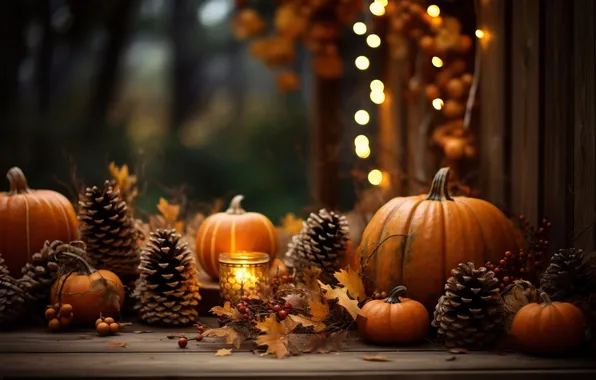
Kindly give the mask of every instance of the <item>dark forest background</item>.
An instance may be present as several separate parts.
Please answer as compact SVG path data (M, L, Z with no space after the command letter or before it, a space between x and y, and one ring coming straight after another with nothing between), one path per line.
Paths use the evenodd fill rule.
M138 206L152 211L159 197L182 191L191 199L207 202L241 193L246 196L245 208L263 212L276 222L287 212L298 213L310 204L308 152L311 84L308 57L304 53L296 64L302 76L301 92L278 94L271 72L248 54L248 44L235 40L229 24L234 12L231 0L9 0L4 2L0 16L0 171L5 172L12 166L20 166L27 176L31 187L54 189L74 198L73 176L86 185L98 185L108 178L108 163L127 164L148 184ZM342 208L350 208L354 200L350 171L354 165L352 124L347 123L341 148ZM355 97L356 86L368 86L369 81L356 78L355 68L347 68L344 93L348 94L346 120L350 121L355 102L366 101L367 96ZM273 15L272 2L264 1L261 11ZM349 49L358 49L358 45L348 43Z

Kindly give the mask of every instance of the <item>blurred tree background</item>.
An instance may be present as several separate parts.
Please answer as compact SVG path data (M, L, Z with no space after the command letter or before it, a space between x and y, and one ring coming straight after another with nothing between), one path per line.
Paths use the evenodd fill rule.
M148 184L138 206L152 212L158 199L183 186L188 198L207 202L241 193L246 196L245 208L262 212L276 222L287 212L298 213L310 204L308 160L309 140L309 84L307 54L301 54L297 70L302 73L303 91L281 95L277 93L271 72L249 55L247 45L235 40L230 27L234 5L232 0L11 0L3 3L0 31L3 46L0 50L0 170L5 172L12 166L20 166L27 175L31 187L56 189L74 198L72 186L73 172L86 185L98 185L108 178L108 162L127 163ZM342 161L342 182L348 189L342 196L342 208L350 208L354 199L349 173L354 163ZM273 2L263 1L264 14L273 14ZM346 137L344 152L351 152L352 138ZM345 85L350 93L355 83L348 78Z

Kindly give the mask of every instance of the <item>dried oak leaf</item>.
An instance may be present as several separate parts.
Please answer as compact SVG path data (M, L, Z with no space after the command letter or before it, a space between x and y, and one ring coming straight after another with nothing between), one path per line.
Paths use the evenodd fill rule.
M325 354L331 352L338 352L342 350L345 342L348 336L348 331L343 331L330 334L325 334L325 333L309 335L308 340L304 349L304 352L320 353Z
M303 271L302 276L302 282L303 282L300 286L310 291L313 295L320 293L320 288L318 280L319 276L321 273L321 269L312 265L311 267Z
M303 224L303 219L297 218L293 213L289 213L281 218L281 228L292 235L298 234L302 228Z
M226 344L233 344L237 348L241 347L239 346L247 339L243 335L238 333L235 329L229 326L223 326L225 327L210 329L204 331L203 335L206 336L226 337Z
M329 305L326 303L322 303L317 300L311 300L308 304L310 317L302 315L289 315L292 320L296 322L301 324L305 327L313 327L314 332L318 333L324 330L327 326L322 322L329 314Z
M381 362L387 362L392 360L388 358L388 357L380 355L366 355L361 358L366 361Z
M222 349L217 350L217 353L216 351L215 356L228 356L232 354L232 349L220 348Z
M345 308L347 312L351 315L354 320L356 320L357 316L360 315L364 316L364 314L358 305L358 301L350 298L346 292L345 288L334 288L319 281L318 282L321 288L327 292L323 295L325 299L329 300L333 300L337 299L339 305Z
M298 324L292 320L288 318L279 323L274 316L269 316L264 321L257 324L256 327L266 334L258 336L256 342L257 346L267 346L267 353L274 355L279 359L280 359L286 356L290 353L290 342L289 338L290 334Z
M102 276L100 276L93 280L89 291L99 295L98 300L98 306L105 308L109 308L114 307L118 312L120 309L120 298L118 290L113 282L108 280Z
M115 190L119 190L123 193L128 194L128 199L125 201L130 201L135 199L138 193L137 189L135 188L137 181L137 177L134 175L130 175L128 166L125 164L120 167L117 166L114 162L110 162L108 167L110 174L113 178L116 184Z
M152 218L150 216L150 222L153 228L173 228L180 232L180 233L184 232L184 222L179 220L178 219L180 212L180 206L170 204L165 198L160 198L157 208L161 215L157 215Z
M239 313L236 309L231 307L231 303L230 302L226 302L223 307L219 306L216 306L210 309L211 313L221 317L221 316L225 316L233 320L241 319Z
M339 284L345 288L347 292L352 298L356 299L361 302L366 299L366 293L364 285L362 279L357 272L352 269L349 265L346 270L342 269L338 272L335 272L334 277L338 280Z

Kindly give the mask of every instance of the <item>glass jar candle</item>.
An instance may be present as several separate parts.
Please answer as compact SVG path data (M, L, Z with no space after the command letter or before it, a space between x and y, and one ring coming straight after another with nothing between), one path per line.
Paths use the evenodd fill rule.
M242 296L259 296L259 290L265 286L268 280L269 266L270 257L267 253L259 252L237 252L235 253L223 253L219 255L220 285L220 290L221 296L224 301L229 301L234 303L240 300Z

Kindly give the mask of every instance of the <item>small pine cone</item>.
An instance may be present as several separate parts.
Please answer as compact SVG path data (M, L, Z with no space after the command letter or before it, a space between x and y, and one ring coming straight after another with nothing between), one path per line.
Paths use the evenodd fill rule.
M158 230L152 233L141 254L140 274L135 291L136 307L142 320L150 324L161 325L191 325L198 322L197 304L200 299L196 265L194 255L175 230Z
M69 252L85 258L85 244L81 241L74 241L70 243L66 243L57 240L52 242L46 241L40 252L34 254L31 259L22 269L23 276L19 281L20 287L25 291L26 297L29 301L42 307L48 304L52 284L60 276L60 267L70 267L73 265L79 266L77 260L64 256L58 255L63 252Z
M321 209L318 213L311 213L309 217L303 224L303 226L299 234L294 236L288 246L288 251L286 255L290 257L292 262L298 273L299 282L303 271L313 266L322 269L321 279L327 283L334 282L334 278L333 274L338 271L346 251L347 246L349 229L347 221L345 217L334 212L330 212L325 209Z
M79 202L80 208L79 214L81 239L87 244L87 251L90 262L96 268L110 270L122 278L128 278L135 275L139 264L138 233L134 220L130 214L126 202L122 200L119 191L114 191L108 180L102 188L94 187L86 189Z
M494 273L483 267L476 269L473 263L461 263L452 273L445 286L445 294L440 298L435 310L432 325L438 328L438 337L448 347L475 349L483 348L494 341L500 332L503 315L503 301L500 294L499 282Z
M3 330L11 326L18 321L25 309L25 300L23 290L18 286L18 282L10 276L7 268L1 255L0 256L0 330Z

